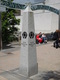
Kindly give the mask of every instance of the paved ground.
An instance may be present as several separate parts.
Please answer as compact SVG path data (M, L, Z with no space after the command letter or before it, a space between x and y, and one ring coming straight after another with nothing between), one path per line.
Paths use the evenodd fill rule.
M40 44L36 46L37 51L37 55L38 67L39 71L38 75L32 76L34 77L27 79L29 78L24 77L19 74L19 61L20 59L19 60L20 56L20 46L18 45L13 45L13 48L7 49L3 49L5 50L0 51L0 80L60 80L60 48L56 49L57 48L54 48L52 44L54 43L50 42L46 43L48 44L41 44L43 45Z

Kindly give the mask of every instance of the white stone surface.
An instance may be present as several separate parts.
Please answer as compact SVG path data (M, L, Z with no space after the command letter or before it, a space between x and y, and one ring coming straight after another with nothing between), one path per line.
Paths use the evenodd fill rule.
M38 73L38 66L37 61L36 48L35 39L35 35L34 22L34 18L33 13L29 8L28 6L27 9L24 11L23 16L23 22L22 27L23 25L22 30L22 34L20 35L22 35L21 39L22 37L21 44L21 48L20 61L20 72L21 74L26 76L29 77L33 75ZM34 37L32 38L30 38L29 36L30 32L33 32L34 33ZM27 33L27 37L25 39L25 34L23 38L23 33L26 32ZM30 36L32 37L32 35Z
M60 9L59 11L59 30L60 28Z

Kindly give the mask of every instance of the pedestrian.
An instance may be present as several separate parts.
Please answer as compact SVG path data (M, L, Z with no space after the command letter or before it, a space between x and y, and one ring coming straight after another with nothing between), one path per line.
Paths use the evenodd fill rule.
M45 34L43 33L41 37L42 38L44 43L47 43L47 38Z
M58 44L60 41L60 30L56 30L54 34L54 38L56 39L54 43L54 47L58 48L59 46L59 44Z

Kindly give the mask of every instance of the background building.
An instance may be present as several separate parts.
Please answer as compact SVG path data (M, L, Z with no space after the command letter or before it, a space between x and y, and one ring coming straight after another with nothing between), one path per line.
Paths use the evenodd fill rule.
M59 29L59 15L56 14L52 12L45 10L36 10L35 12L34 10L34 15L35 29L35 33L43 32L46 33L54 32L56 29ZM59 10L60 8L60 0L45 0L45 2L44 3L40 3L40 6L42 4L50 6ZM17 25L20 29L21 32L22 28L21 30L22 26L22 22L23 10L21 10L21 15L15 17L22 19L21 20L19 27L18 25Z

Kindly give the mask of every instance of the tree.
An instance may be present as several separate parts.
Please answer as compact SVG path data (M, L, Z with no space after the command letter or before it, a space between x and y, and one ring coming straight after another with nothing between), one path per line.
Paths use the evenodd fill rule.
M20 19L16 19L15 14L16 12L17 14L17 11L13 9L6 8L6 12L3 12L2 15L2 39L4 43L8 43L14 39L11 37L15 31L19 31L18 30L17 26L16 28L15 25L19 25L20 21Z

